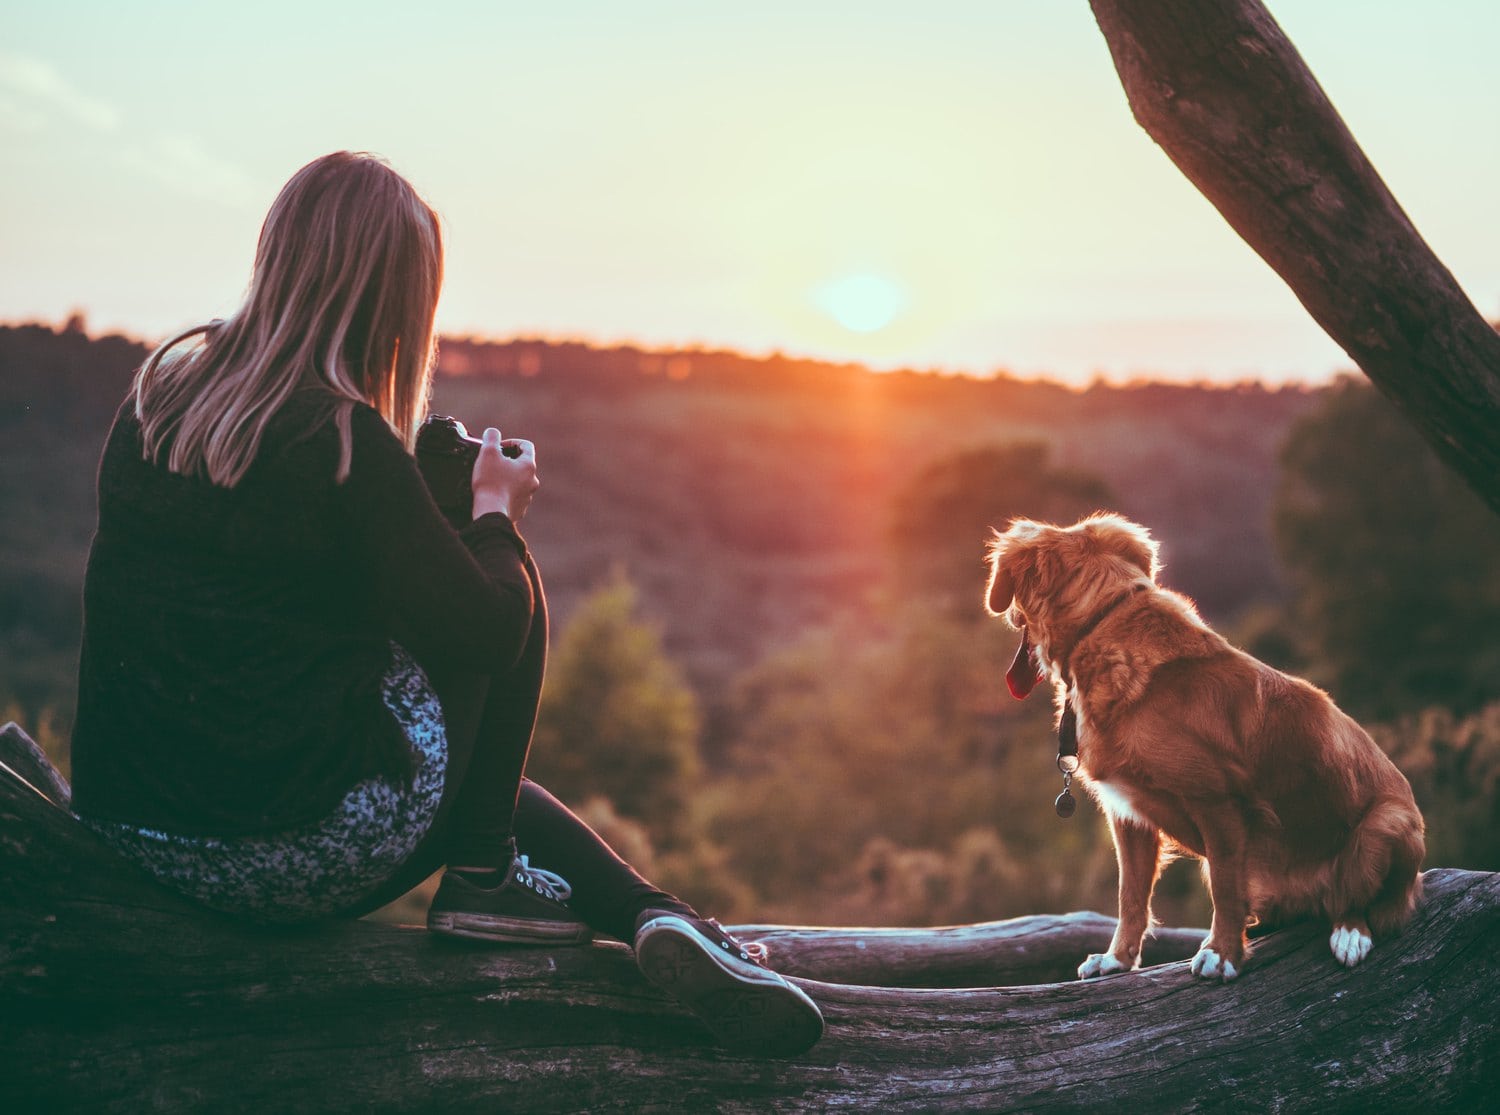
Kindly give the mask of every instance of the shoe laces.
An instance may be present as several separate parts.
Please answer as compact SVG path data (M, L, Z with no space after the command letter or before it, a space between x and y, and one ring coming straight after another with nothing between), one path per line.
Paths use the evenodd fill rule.
M517 857L512 868L513 875L517 882L548 898L561 902L567 901L571 896L572 890L570 884L561 876L551 871L530 866L528 855L521 854Z
M719 938L719 946L726 951L738 949L741 959L748 960L761 965L768 959L768 948L761 942L744 943L729 934L717 919L704 919L706 924L712 927Z

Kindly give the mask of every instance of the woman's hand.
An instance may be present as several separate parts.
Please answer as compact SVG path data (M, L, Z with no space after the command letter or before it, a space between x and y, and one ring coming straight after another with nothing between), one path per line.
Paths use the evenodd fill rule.
M528 441L517 439L502 440L499 430L492 427L484 430L481 446L473 470L471 484L473 496L472 516L476 519L486 513L499 511L518 524L524 515L539 485L536 470L534 446ZM511 451L512 455L502 452L502 447Z

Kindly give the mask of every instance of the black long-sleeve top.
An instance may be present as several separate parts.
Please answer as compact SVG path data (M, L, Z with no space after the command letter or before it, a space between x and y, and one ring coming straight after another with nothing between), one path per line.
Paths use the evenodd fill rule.
M127 399L106 442L98 474L99 519L86 570L78 704L72 744L74 807L79 813L184 834L226 836L273 832L324 815L359 780L374 774L406 775L411 751L379 695L394 640L430 673L493 673L515 663L530 627L535 601L525 569L526 546L507 516L492 512L455 533L435 506L412 457L375 409L359 404L353 413L350 475L335 483L340 443L326 396L303 391L272 419L252 467L233 489L172 472L143 458L140 426Z

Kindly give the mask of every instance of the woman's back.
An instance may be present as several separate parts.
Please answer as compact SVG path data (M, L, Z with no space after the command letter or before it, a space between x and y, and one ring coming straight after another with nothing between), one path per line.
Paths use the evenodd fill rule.
M351 468L345 479L335 478L342 444L325 395L307 390L294 394L273 418L250 470L230 489L143 458L140 428L127 401L117 418L99 466L99 521L85 581L79 704L73 739L74 801L80 812L179 832L221 836L286 827L324 812L349 784L371 774L405 777L411 752L379 696L380 682L397 641L429 672L467 668L481 672L516 660L535 605L524 563L525 545L505 516L487 515L455 534L431 500L412 456L374 408L358 403L350 416Z
M399 764L402 753L382 717L376 688L390 656L371 594L368 563L350 550L358 540L341 530L343 513L334 476L340 445L331 421L318 422L322 402L308 394L288 403L272 422L254 465L233 489L174 472L143 458L140 430L129 403L123 407L104 451L99 478L99 521L84 585L85 626L74 756L79 807L97 816L126 818L176 831L225 835L313 817L337 798L341 783Z

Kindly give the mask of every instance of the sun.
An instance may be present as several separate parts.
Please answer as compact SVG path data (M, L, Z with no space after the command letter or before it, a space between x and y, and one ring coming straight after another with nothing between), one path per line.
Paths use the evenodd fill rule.
M853 273L829 280L813 288L811 295L814 303L848 331L864 334L876 333L890 324L907 309L907 294L900 284L884 276L873 273Z

